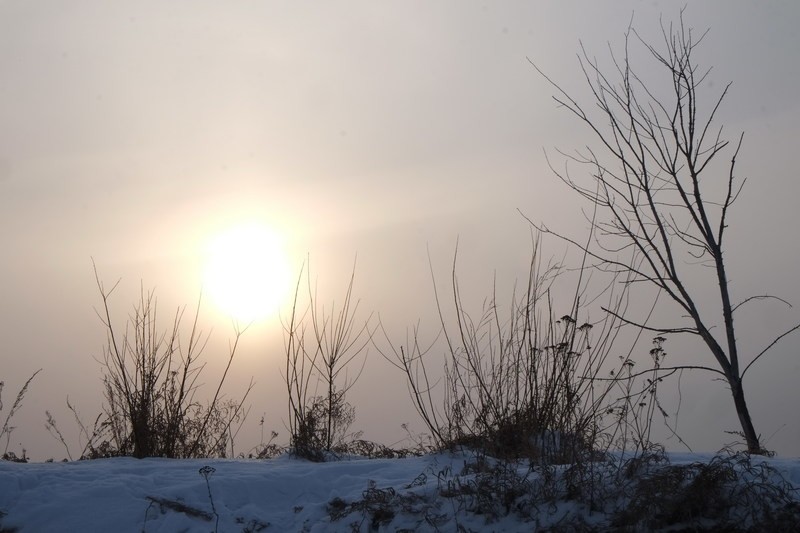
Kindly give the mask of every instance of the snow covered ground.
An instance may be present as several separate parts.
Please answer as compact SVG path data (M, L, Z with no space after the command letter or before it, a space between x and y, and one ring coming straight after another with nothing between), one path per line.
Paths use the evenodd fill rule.
M466 489L490 487L472 483L482 470L473 453L463 452L396 459L370 459L352 458L322 463L313 463L284 455L273 460L187 460L118 458L58 463L16 463L0 461L0 531L30 532L144 532L367 531L532 531L587 510L582 504L566 501L526 509L528 513L520 513L511 497L507 514L502 508L496 517L481 505L481 495ZM767 463L794 487L800 487L800 459L753 459L752 464ZM711 461L711 455L669 454L672 465ZM585 514L586 523L605 530L602 513ZM541 476L521 467L522 478L535 482Z

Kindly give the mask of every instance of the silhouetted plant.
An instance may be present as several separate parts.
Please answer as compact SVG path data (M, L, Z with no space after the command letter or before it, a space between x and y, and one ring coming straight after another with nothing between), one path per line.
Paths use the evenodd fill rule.
M205 479L209 501L210 501L212 512L215 518L215 527L214 532L216 533L219 528L219 523L220 517L217 511L211 490L210 482L210 478L216 470L215 468L207 465L199 469L199 474Z
M575 273L577 280L567 305L554 303L551 289L565 271L560 265L542 266L539 245L535 240L526 286L521 295L514 291L508 319L502 318L495 293L476 320L468 313L461 298L454 259L452 274L454 325L447 322L438 291L434 285L445 348L442 388L435 394L431 371L426 360L432 347L421 347L416 329L412 339L398 349L393 344L385 357L405 373L414 404L439 448L450 448L459 444L477 448L499 457L525 457L546 462L571 462L610 444L608 420L610 407L620 400L614 394L618 378L603 379L613 350L623 349L614 345L621 324L615 315L606 315L598 322L590 322L583 300L589 298L582 268ZM627 304L623 294L616 294L610 284L602 293L611 309L621 309Z
M680 526L682 530L709 531L791 531L800 526L796 489L771 466L746 453L731 454L723 452L707 461L684 464L670 464L663 452L658 461L646 460L647 456L626 461L624 471L628 480L624 483L609 483L608 487L617 499L617 506L611 517L611 526L628 530L664 530Z
M156 300L153 293L141 290L139 303L135 305L121 338L112 321L109 305L109 298L119 282L109 290L105 289L95 269L97 284L103 304L100 316L107 333L107 342L101 361L105 396L104 417L101 423L102 436L97 439L117 454L139 457L197 457L226 456L228 446L233 447L233 425L242 422L246 415L243 404L252 387L252 381L240 401L224 400L221 390L233 361L242 332L237 330L229 354L226 366L209 403L203 404L196 397L199 377L205 365L200 358L208 340L198 329L199 304L192 321L188 338L183 343L180 332L184 309L178 309L169 328L161 331L158 321Z
M308 292L308 305L303 311L298 308L303 273L302 269L296 287L294 300L289 321L284 326L284 340L286 353L285 382L288 390L290 445L292 452L301 457L316 461L324 460L325 454L342 448L348 436L357 439L357 435L348 435L348 430L355 418L355 408L346 401L346 395L358 379L366 361L366 356L354 376L348 376L349 367L365 350L371 336L368 318L362 326L356 326L357 302L353 303L352 294L355 270L351 275L341 306L337 311L335 303L329 311L319 306L315 288L312 288L310 273L306 273ZM312 385L315 392L321 385L323 394L312 393Z
M17 462L27 462L26 451L23 449L19 457L13 452L8 452L11 436L16 427L11 425L12 420L14 416L21 407L29 386L33 380L42 370L40 368L29 377L16 395L15 400L5 417L2 427L0 427L0 440L5 439L5 445L3 450L2 459ZM0 413L3 409L2 393L5 383L0 380Z

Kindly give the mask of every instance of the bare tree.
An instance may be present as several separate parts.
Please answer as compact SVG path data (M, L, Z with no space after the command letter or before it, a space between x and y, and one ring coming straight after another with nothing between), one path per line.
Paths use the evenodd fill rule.
M589 107L580 103L534 64L535 69L557 90L553 99L579 119L593 134L599 145L567 154L563 172L550 166L560 179L606 215L591 222L596 231L591 243L582 243L537 224L540 229L558 236L588 253L600 270L632 274L627 286L643 281L677 304L686 318L685 325L674 327L652 327L622 315L622 321L660 333L684 333L700 337L715 359L718 367L693 366L719 373L730 388L748 452L765 453L748 411L742 380L748 369L781 339L800 328L800 323L779 335L757 354L740 354L733 316L742 305L766 298L773 296L751 296L738 303L733 302L723 250L730 211L745 182L736 178L736 160L742 145L743 134L733 143L722 138L722 127L715 124L716 115L730 87L730 83L709 101L699 91L711 69L702 69L692 56L707 32L698 37L685 25L682 12L678 25L661 25L663 42L659 47L644 40L631 26L626 33L623 57L611 52L613 67L607 75L582 46L578 59L591 95ZM630 42L641 45L660 73L666 74L663 84L653 83L631 64ZM709 276L707 286L717 287L718 311L701 306L697 289L689 283L703 275ZM589 168L592 179L590 185L575 182L567 167L572 162ZM728 153L730 162L720 160ZM711 328L722 326L720 334Z

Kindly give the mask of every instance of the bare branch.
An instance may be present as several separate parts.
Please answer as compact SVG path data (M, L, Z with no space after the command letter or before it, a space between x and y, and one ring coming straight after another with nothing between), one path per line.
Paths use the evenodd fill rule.
M752 360L745 368L742 372L741 375L743 378L749 368L764 355L776 344L783 338L800 329L800 324L798 324L781 334L777 337Z

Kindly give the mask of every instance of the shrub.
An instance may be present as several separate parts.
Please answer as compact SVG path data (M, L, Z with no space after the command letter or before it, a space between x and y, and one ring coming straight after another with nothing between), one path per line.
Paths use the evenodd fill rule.
M416 329L412 339L398 349L389 340L390 353L380 352L406 375L414 404L439 448L445 449L464 444L500 458L526 458L547 463L573 462L611 444L608 421L619 398L613 394L621 380L632 380L633 376L619 377L620 371L630 360L623 357L609 379L603 374L613 360L611 356L621 325L617 317L626 300L614 292L616 278L602 292L609 310L599 322L590 322L584 300L589 300L582 269L576 272L577 278L569 304L561 305L554 301L551 289L565 271L560 265L541 265L539 245L535 240L526 287L520 295L516 290L512 296L508 318L504 319L495 293L476 320L468 313L462 300L454 260L452 278L454 325L446 322L442 303L434 279L434 288L445 346L441 397L434 396L434 381L427 360L431 347L421 347ZM623 417L612 420L611 425L628 419Z
M654 530L679 526L696 530L760 531L795 530L800 526L800 516L794 488L773 468L764 462L755 463L748 453L717 455L707 462L673 465L666 461L629 463L627 473L631 481L618 495L620 504L612 517L611 524L616 527Z
M199 376L205 366L200 357L209 338L198 331L199 303L192 322L188 339L181 336L181 325L185 308L177 310L168 329L160 330L154 293L141 290L139 303L135 305L121 338L111 318L109 299L117 285L106 291L95 270L96 277L103 304L101 318L107 334L107 343L101 360L105 399L104 416L89 442L90 456L129 455L140 458L155 456L176 458L226 456L229 445L233 456L234 424L243 422L246 415L243 404L252 387L252 382L240 401L224 400L221 390L234 358L242 332L238 330L230 350L226 366L210 402L204 405L196 397Z
M347 440L357 439L360 434L348 434L349 428L355 418L355 408L346 401L346 394L356 382L366 361L366 346L370 338L369 317L361 327L356 327L355 318L358 306L352 299L354 272L351 276L340 310L334 304L329 312L319 307L315 289L311 287L310 272L306 275L308 283L308 307L302 312L298 309L300 286L303 275L302 270L296 288L294 301L289 321L284 326L284 339L286 354L285 380L289 401L289 427L292 453L313 461L323 461L330 452L342 452L347 450ZM365 356L360 368L352 378L347 375L348 368L363 352ZM320 385L324 394L312 396L312 382L316 391Z

